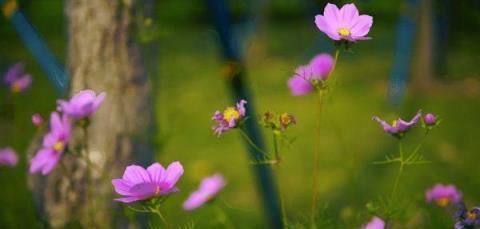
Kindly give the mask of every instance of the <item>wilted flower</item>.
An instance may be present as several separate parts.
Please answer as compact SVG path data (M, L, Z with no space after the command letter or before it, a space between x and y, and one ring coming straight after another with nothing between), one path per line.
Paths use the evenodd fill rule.
M432 126L436 124L437 122L437 118L434 114L430 113L428 113L423 116L423 120L425 124L425 125L430 126Z
M86 118L96 111L103 101L106 95L105 91L101 93L97 96L93 90L87 90L83 90L73 96L69 101L61 100L58 101L58 110L68 115L73 118L78 119Z
M116 192L125 197L114 199L120 202L129 203L152 198L157 197L165 196L173 192L177 192L178 190L175 185L184 172L182 165L177 161L172 163L165 169L160 163L154 163L146 169L140 166L135 165L131 165L126 168L122 178L112 180L112 183Z
M32 115L32 122L35 126L39 127L43 124L43 120L42 116L38 113L36 113Z
M214 175L206 178L201 182L199 189L190 194L187 200L184 202L183 207L186 210L192 210L197 208L201 206L205 203L213 199L218 193L226 184L225 180L223 176L219 174Z
M223 133L233 128L236 128L240 122L241 121L245 118L246 112L245 104L248 102L244 100L240 100L236 105L236 107L227 107L223 112L223 113L219 111L216 111L212 118L212 120L216 121L217 125L213 127L214 132L219 136Z
M460 204L460 208L459 209L455 214L455 220L456 218L457 222L455 225L455 229L467 229L480 227L480 209L479 207L475 207L471 210L469 212L464 204Z
M292 114L286 113L284 113L280 115L279 120L280 128L281 130L285 130L288 127L293 124L296 124L296 118Z
M385 132L389 133L396 136L408 131L409 129L417 123L421 116L421 110L419 110L413 118L409 121L408 122L400 118L397 118L399 119L393 121L391 125L389 124L385 121L376 116L373 117L373 120L377 121L383 128Z
M52 171L57 164L65 149L70 139L71 129L71 124L69 119L66 115L62 115L62 118L57 112L52 112L50 119L50 132L46 134L43 140L42 147L37 153L31 160L30 169L30 173L35 173L39 171L44 175L45 175Z
M4 79L5 83L9 86L11 91L15 93L25 91L31 85L32 81L32 77L28 74L24 74L24 64L22 63L17 63L9 68L5 74Z
M457 204L461 201L462 195L462 194L454 185L450 185L436 184L435 186L430 189L426 191L426 201L429 202L435 202L438 206L443 207L445 207L451 204Z
M353 3L343 5L340 10L336 5L328 3L325 8L323 15L316 15L315 19L315 23L319 30L325 33L327 36L336 41L344 40L352 42L356 42L358 40L362 40L371 39L368 37L366 37L373 23L373 18L368 15L359 15L358 9L356 7Z
M384 229L385 227L385 222L381 219L378 217L376 216L372 218L372 219L368 224L361 228L364 229Z
M0 166L7 166L14 167L18 162L18 158L14 150L10 148L2 148L4 149L0 149Z

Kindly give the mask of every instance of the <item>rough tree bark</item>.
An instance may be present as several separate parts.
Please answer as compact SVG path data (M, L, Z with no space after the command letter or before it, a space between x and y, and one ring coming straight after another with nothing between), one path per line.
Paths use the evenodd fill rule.
M150 128L151 113L150 86L141 62L137 45L131 40L132 6L131 1L121 0L67 0L65 11L68 22L68 63L71 80L70 95L87 88L99 92L104 91L108 94L101 107L91 120L88 132L89 153L93 169L88 170L85 161L73 155L65 155L61 160L61 164L50 174L46 177L31 178L31 185L39 195L39 200L50 225L55 228L73 224L80 224L86 228L105 228L112 227L113 190L110 179L121 175L126 165L133 160L146 162L152 158L147 140ZM78 129L70 146L78 145L82 141L83 133ZM93 191L89 193L87 187L93 187ZM88 181L88 172L93 177Z

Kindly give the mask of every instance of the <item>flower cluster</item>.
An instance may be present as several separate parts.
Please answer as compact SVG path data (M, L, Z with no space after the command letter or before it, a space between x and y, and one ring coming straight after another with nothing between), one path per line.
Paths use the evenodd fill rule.
M297 68L294 75L286 82L291 91L292 95L296 96L300 96L305 95L312 91L315 87L319 88L323 87L321 82L326 81L333 67L334 63L334 59L330 54L326 53L322 53L312 58L308 65L303 65Z
M122 178L113 179L112 183L115 191L123 197L114 200L125 203L139 202L144 203L149 200L161 199L180 190L175 186L184 173L183 167L180 162L176 161L170 164L166 169L159 163L155 163L146 168L136 165L130 165L125 170ZM218 173L204 179L201 183L199 189L191 193L183 205L183 209L190 211L199 207L212 200L226 184L224 177Z
M274 133L278 134L284 131L289 127L296 124L296 118L292 114L286 113L278 114L271 112L265 112L260 122L260 124L264 126L266 128L270 129L274 131Z
M475 207L470 210L468 210L466 206L464 204L460 204L459 209L454 215L455 220L457 221L455 225L454 224L455 229L464 229L479 228L480 226L480 207Z
M244 100L240 100L236 105L235 107L227 107L223 112L217 111L214 114L212 118L212 119L218 124L213 127L212 128L217 136L219 136L230 129L238 127L243 119L246 117L246 110L245 106L248 102Z
M17 63L9 68L5 74L4 77L4 81L9 87L11 91L15 93L22 92L29 88L32 82L32 78L31 75L27 74L24 73L24 64L22 63Z
M88 117L96 111L105 98L105 94L104 92L97 96L95 94L92 90L83 90L73 96L69 101L59 100L58 112L52 112L50 116L50 128L48 133L44 136L41 148L37 152L35 156L31 159L30 166L30 173L35 173L40 172L45 175L51 172L55 167L63 154L66 150L71 137L72 127L72 121ZM42 124L43 120L39 114L34 114L32 117L32 122L39 127Z
M385 132L390 134L398 138L402 138L406 132L408 132L412 127L416 125L422 117L423 122L422 126L428 130L432 129L434 125L438 125L439 121L437 120L437 116L431 113L428 113L422 116L422 111L418 110L415 116L411 120L407 121L400 118L395 119L391 124L380 118L375 115L372 119L378 122L382 127Z

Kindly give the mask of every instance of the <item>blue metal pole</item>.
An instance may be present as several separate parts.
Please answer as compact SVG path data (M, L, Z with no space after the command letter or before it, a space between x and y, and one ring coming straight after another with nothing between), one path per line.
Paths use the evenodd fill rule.
M407 78L410 68L416 28L415 14L418 10L420 0L406 0L405 3L407 6L400 16L397 27L397 35L396 40L394 62L390 78L388 94L389 101L392 106L398 107L401 103L403 101Z
M68 86L68 77L63 66L59 63L43 39L33 26L29 23L27 19L18 7L18 2L15 0L0 0L0 4L2 7L2 12L10 21L15 28L18 34L41 67L44 72L46 73L48 78L60 94L66 93Z
M249 118L246 121L246 133L259 148L264 149L265 147L257 122L252 98L246 84L245 70L240 51L241 48L238 41L232 33L228 8L224 0L207 0L207 4L214 21L215 26L218 33L223 50L223 54L226 61L231 70L227 76L228 82L232 89L232 97L234 102L243 99L248 100L247 109L247 114ZM265 164L258 164L253 166L261 199L263 202L271 228L283 228L283 224L280 207L279 197L273 174L270 166ZM264 157L262 152L260 152L253 147L247 144L250 157L256 161L262 161Z

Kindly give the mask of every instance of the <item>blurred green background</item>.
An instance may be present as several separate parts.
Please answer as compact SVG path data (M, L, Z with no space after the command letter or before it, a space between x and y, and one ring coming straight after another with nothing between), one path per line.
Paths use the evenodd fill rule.
M443 123L431 133L422 151L432 163L407 168L399 192L406 197L401 216L404 224L429 228L451 228L453 223L442 210L424 204L424 191L438 182L453 183L463 191L465 202L471 206L480 203L477 163L479 145L477 127L480 120L480 73L478 67L480 47L477 40L480 33L479 1L461 1L449 10L448 39L439 54L440 64L435 64L434 80L429 88L420 90L413 83L409 83L404 103L397 109L390 107L387 98L387 85L395 52L396 23L405 3L396 1L354 1L362 13L374 16L374 24L369 35L374 39L354 45L351 52L342 52L334 76L337 80L337 85L327 98L322 123L322 135L319 174L319 219L324 227L341 228L352 228L360 226L370 219L366 204L390 193L397 167L372 165L374 161L383 159L385 155L396 152L396 141L382 131L378 124L370 120L374 114L390 120L398 116L409 118L420 108L440 115ZM226 227L243 228L265 228L265 223L248 159L239 134L233 131L217 139L210 129L213 124L210 119L214 111L230 105L229 91L221 75L223 64L220 46L204 1L183 1L165 0L156 3L153 20L158 51L155 55L153 75L156 117L159 130L154 140L159 143L156 158L162 165L178 159L185 167L185 174L178 185L182 191L169 199L165 206L166 217L176 226L182 226L194 221L198 228ZM293 224L307 222L311 197L311 173L315 115L315 96L292 97L285 84L297 65L306 63L318 52L331 51L335 48L313 24L313 16L323 11L323 2L279 0L267 2L257 29L245 43L245 57L248 78L257 112L272 111L294 113L299 123L288 133L298 139L283 154L284 162L276 169L279 188L284 197L289 222ZM7 20L3 16L0 20L0 71L4 72L9 64L20 61L26 62L26 70L34 76L33 86L25 93L11 96L5 88L1 88L0 147L12 146L19 154L22 160L16 168L0 167L0 228L42 228L26 184L27 176L27 164L25 152L36 130L29 120L32 114L39 111L45 118L55 108L56 92ZM59 59L65 62L66 50L66 23L63 11L63 1L52 0L30 1L19 1L22 9ZM219 171L228 179L228 184L215 205L202 208L194 212L183 212L181 203L202 178ZM244 22L255 1L232 1L229 4L236 24ZM422 132L418 126L406 139L409 149L420 139ZM434 9L440 11L445 1L434 1ZM417 62L414 54L411 78Z

